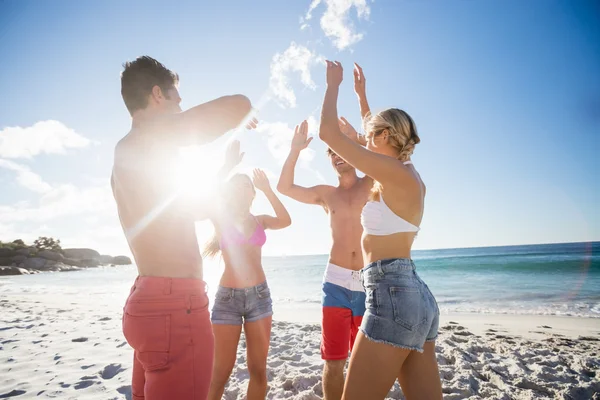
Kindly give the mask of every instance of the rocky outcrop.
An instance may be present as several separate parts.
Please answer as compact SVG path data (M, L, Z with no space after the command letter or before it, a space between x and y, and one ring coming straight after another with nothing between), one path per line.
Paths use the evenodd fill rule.
M31 273L26 269L12 266L0 266L0 276L17 275L26 275Z
M117 256L113 258L111 264L118 265L128 265L132 264L132 262L130 258L125 256Z
M39 257L54 261L61 261L65 259L65 256L59 252L55 251L47 250L41 250L36 254L38 258Z
M16 243L12 246L0 247L0 275L17 275L27 273L32 273L50 271L71 271L86 268L93 268L101 266L129 265L133 263L130 258L125 256L119 256L101 255L96 250L84 248L78 248L58 250L39 249L33 246L27 246Z
M78 259L82 260L83 259L100 259L100 254L96 250L84 248L73 248L69 249L62 249L63 256L67 258Z
M36 257L31 257L33 258L28 258L22 262L23 267L27 269L32 269L36 270L41 269L46 265L47 261L47 260L42 258Z

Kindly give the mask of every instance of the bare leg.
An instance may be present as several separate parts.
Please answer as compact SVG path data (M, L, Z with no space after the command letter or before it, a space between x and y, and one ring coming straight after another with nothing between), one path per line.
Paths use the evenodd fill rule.
M426 342L424 346L424 353L413 352L407 357L400 371L399 380L404 394L407 400L438 400L442 399L442 389L437 362L435 354L435 342Z
M248 389L247 400L264 400L267 393L267 374L266 374L268 350L269 350L272 321L272 317L267 317L254 322L247 322L244 326L247 348L247 361L250 378Z
M225 386L230 376L236 360L236 354L242 327L241 325L235 325L213 324L213 329L215 345L215 353L212 379L208 399L213 400L221 400L222 398Z
M352 353L343 395L343 400L377 400L385 398L394 383L405 360L410 353L410 350L398 348L390 345L374 342L366 338L362 332L359 332Z
M346 360L325 360L325 363L323 371L323 382L324 400L340 400L342 396L344 385L344 376L343 374Z

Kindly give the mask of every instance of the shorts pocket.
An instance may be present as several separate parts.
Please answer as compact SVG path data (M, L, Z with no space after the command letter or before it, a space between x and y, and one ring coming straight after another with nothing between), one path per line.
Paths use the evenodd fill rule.
M218 290L215 297L215 303L228 303L232 301L233 297L231 291L224 291Z
M398 324L411 331L426 321L426 317L424 314L423 297L418 287L390 287L389 290L393 311L394 321Z
M149 371L160 369L166 367L169 362L171 319L171 315L153 315L141 316L131 315L126 309L123 318L123 332L126 339L130 346L135 350L137 358L143 366L144 370Z
M257 289L257 295L259 299L264 299L270 297L270 290L268 287L262 286Z

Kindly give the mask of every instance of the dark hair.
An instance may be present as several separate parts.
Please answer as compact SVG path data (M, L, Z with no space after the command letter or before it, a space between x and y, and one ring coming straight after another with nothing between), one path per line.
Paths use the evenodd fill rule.
M128 61L123 65L124 69L121 74L121 93L126 106L131 115L138 110L145 109L148 104L148 96L152 93L152 89L156 86L160 87L166 97L167 91L178 84L179 80L179 76L167 68L161 63L154 59L148 56L141 56L133 61Z

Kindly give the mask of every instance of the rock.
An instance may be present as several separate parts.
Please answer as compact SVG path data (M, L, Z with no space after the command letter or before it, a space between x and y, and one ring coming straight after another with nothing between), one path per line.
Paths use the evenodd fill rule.
M13 262L18 264L23 262L28 258L25 255L17 255L13 257L12 258L12 262Z
M30 272L25 269L16 267L6 266L0 266L0 276L17 275L23 275L30 274L28 273Z
M13 257L0 257L0 265L12 265L13 261Z
M48 250L42 250L38 252L37 257L45 258L46 259L56 261L62 261L65 257L60 253L54 251Z
M83 248L74 248L72 249L63 249L63 253L66 258L70 258L78 260L83 260L94 259L96 260L100 258L100 254L96 250Z
M7 257L11 257L17 254L15 250L8 248L0 248L0 257L2 258Z
M109 264L113 263L113 258L115 257L108 255L100 255L99 260L101 264Z
M119 265L131 265L132 263L131 259L129 257L120 255L122 256L117 256L113 258L112 263L112 264Z
M47 262L47 260L42 258L37 257L33 257L31 258L27 258L23 263L24 267L28 269L40 269L44 268Z
M72 266L79 267L83 267L85 266L83 262L81 260L77 260L69 258L64 258L61 262L67 265Z
M16 250L16 253L22 255L29 256L36 253L37 251L36 249L29 247L28 248L24 248Z
M81 264L85 267L91 268L100 266L101 262L97 259L83 259L85 260L81 260Z

